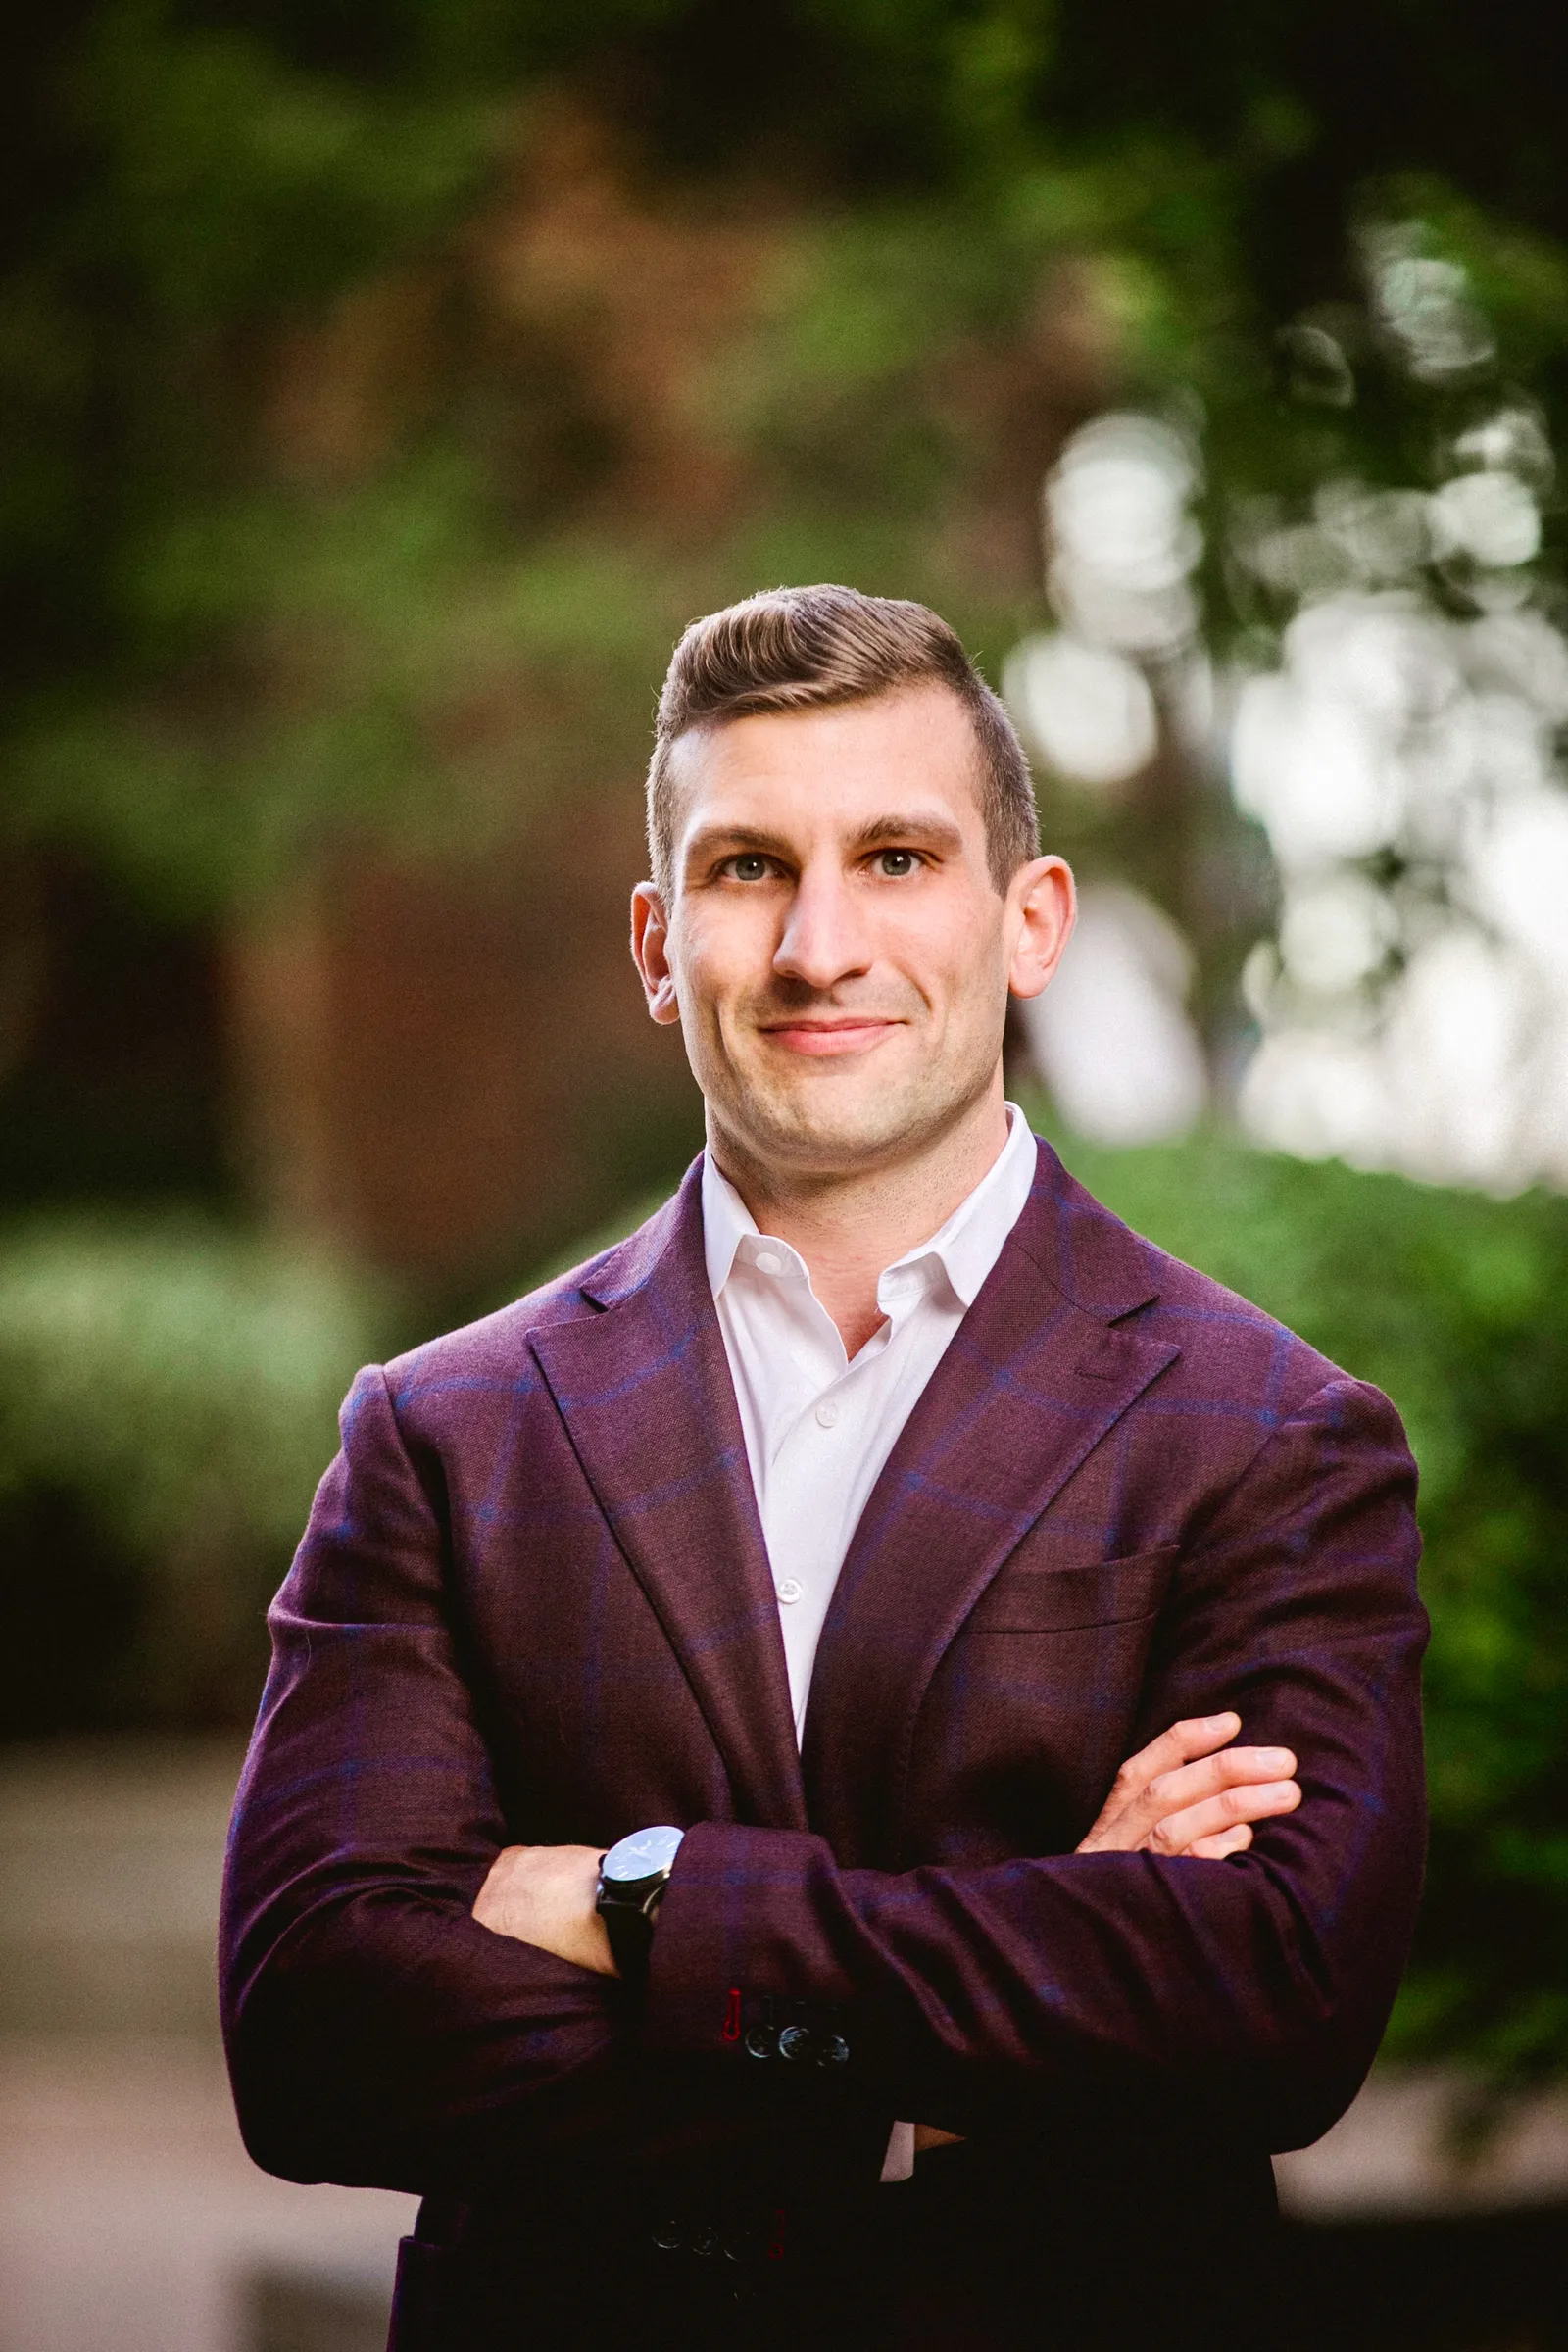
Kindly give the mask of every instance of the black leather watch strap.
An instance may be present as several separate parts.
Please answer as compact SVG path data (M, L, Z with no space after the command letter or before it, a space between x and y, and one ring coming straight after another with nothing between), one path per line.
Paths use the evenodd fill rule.
M612 1894L602 1892L598 1907L605 1924L612 1955L622 1980L640 1986L647 1979L658 1899L662 1890L662 1885L646 1902L619 1901Z

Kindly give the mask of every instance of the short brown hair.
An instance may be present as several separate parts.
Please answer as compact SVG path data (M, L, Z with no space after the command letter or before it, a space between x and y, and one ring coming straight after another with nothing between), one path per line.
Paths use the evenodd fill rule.
M987 836L989 870L1000 894L1038 848L1038 819L1027 758L1005 709L977 671L953 629L931 610L913 601L867 596L845 586L828 584L765 591L691 623L676 646L661 695L648 781L648 835L655 881L666 898L670 891L677 812L670 755L677 738L694 728L739 718L867 700L908 685L940 684L958 696L973 724L979 762L978 795Z

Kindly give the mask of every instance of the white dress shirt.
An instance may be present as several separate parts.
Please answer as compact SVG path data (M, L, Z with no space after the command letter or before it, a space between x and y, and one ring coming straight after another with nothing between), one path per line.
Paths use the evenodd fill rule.
M851 1361L838 1329L814 1295L806 1263L788 1243L760 1233L738 1194L708 1155L703 1166L702 1199L707 1267L738 1404L779 1611L798 1740L802 1736L819 1637L851 1539L889 1453L1023 1208L1038 1166L1035 1142L1022 1111L1008 1102L1009 1136L992 1168L936 1234L891 1264L878 1279L877 1300L886 1319ZM913 2127L895 2125L882 2178L906 2179L913 2168Z
M919 1396L999 1255L1026 1200L1036 1171L1036 1145L1021 1111L1010 1103L1008 1140L988 1173L935 1235L895 1261L880 1276L877 1298L886 1320L851 1362L838 1330L814 1295L806 1263L788 1243L760 1233L736 1191L709 1156L703 1170L702 1197L707 1266L741 1416L750 1467L779 1607L798 1739L803 1730L816 1646L849 1544L877 1478Z

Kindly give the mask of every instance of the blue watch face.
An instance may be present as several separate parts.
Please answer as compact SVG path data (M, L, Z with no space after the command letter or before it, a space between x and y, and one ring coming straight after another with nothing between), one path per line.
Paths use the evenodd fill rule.
M602 1867L604 1880L619 1883L634 1883L659 1875L671 1867L684 1834L681 1830L668 1826L657 1826L634 1833L622 1838L606 1854Z

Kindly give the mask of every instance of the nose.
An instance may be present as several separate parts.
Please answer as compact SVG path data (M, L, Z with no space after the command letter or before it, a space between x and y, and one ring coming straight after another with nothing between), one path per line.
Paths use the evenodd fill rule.
M773 959L774 973L824 993L843 980L865 973L874 956L857 896L839 866L812 863L802 872L792 897L783 932Z

